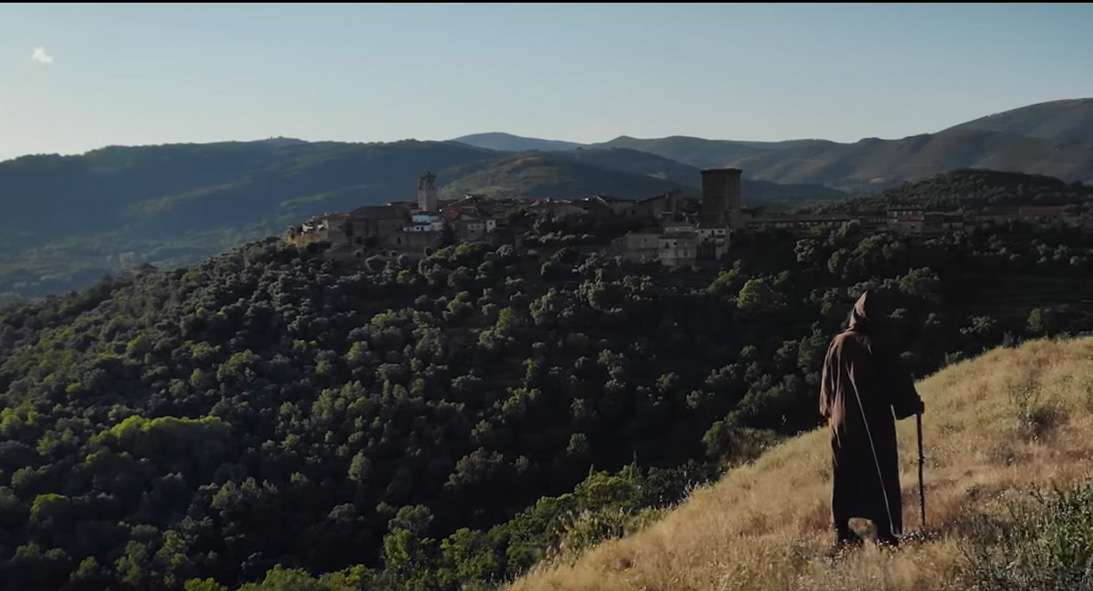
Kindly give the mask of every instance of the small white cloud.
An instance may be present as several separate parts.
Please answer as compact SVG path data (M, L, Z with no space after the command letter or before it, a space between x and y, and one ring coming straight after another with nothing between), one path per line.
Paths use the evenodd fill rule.
M53 64L54 60L53 56L47 53L45 49L41 47L36 47L33 51L31 59L37 62L44 64L49 65Z

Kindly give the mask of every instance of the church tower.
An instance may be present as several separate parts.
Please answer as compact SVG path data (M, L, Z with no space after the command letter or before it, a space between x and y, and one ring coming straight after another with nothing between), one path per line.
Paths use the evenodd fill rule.
M438 209L438 194L436 184L436 177L432 172L427 172L418 178L417 193L417 197L418 207L421 212L435 213Z

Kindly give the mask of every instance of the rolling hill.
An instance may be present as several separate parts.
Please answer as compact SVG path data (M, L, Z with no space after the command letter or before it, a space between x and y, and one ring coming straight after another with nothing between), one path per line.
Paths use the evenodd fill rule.
M564 141L524 137L506 133L496 132L489 132L458 137L453 139L452 141L476 147L500 151L514 152L533 151L559 151L570 150L584 146L580 143Z
M163 267L191 262L247 241L281 231L284 226L310 215L413 197L415 176L426 170L435 171L447 197L469 192L502 195L582 197L595 192L638 198L677 188L693 191L700 185L699 168L730 165L744 169L744 202L783 207L838 197L843 193L872 193L957 169L980 169L1046 175L1068 182L1093 180L1093 143L1088 142L1093 98L1038 104L979 119L940 132L895 140L865 139L850 145L814 139L779 142L725 141L679 136L656 139L619 138L593 145L492 133L465 136L456 141L371 143L307 142L287 137L261 141L104 148L78 156L28 156L0 163L0 294L40 295L87 284L102 274L143 260Z
M1084 143L1093 143L1093 98L1052 101L1035 104L991 115L949 128L944 131L985 131L1067 142Z
M1093 386L1093 338L1068 341L1034 341L1015 349L997 349L947 369L918 385L927 407L923 420L927 464L925 474L927 528L924 542L908 542L894 554L867 547L832 564L822 558L834 538L828 522L830 485L827 431L823 427L775 447L753 463L730 471L718 484L696 490L687 501L658 522L633 535L603 543L576 560L547 564L507 587L508 591L566 590L627 591L643 589L705 590L784 590L1050 588L1077 588L1059 584L1068 576L1081 577L1089 544L1075 533L1064 533L1066 527L1086 535L1089 520L1074 522L1028 512L1028 505L1018 504L1014 515L1007 514L1006 501L1021 501L1026 487L1044 490L1083 484L1093 468L1093 445L1085 434L1093 427L1090 393ZM919 529L914 420L898 423L906 529ZM992 532L1023 530L1028 537L993 538ZM1018 580L1041 579L1040 585L1016 586ZM1064 499L1054 508L1067 512L1071 504ZM1080 503L1069 513L1075 517L1083 510ZM1007 525L1017 519L1018 530Z
M695 168L638 151L616 150L511 153L474 147L455 142L311 143L285 137L260 141L103 148L78 156L28 156L0 163L0 291L35 296L86 285L104 274L144 261L163 268L193 262L242 243L281 232L283 228L312 215L415 197L416 176L429 169L436 173L444 196L457 197L470 193L525 197L579 198L598 193L640 199L675 189L698 189L701 175ZM825 199L841 195L821 187L784 187L768 183L750 183L743 188L748 203Z
M526 196L533 198L559 197L602 193L624 198L640 198L672 190L680 190L692 196L700 195L702 172L697 168L645 152L621 148L599 149L591 148L566 151L521 153L507 158L477 162L448 171L453 180L441 189L442 197L453 198L472 192L494 197ZM773 208L783 208L817 201L822 202L846 197L842 192L818 185L788 185L744 179L742 185L745 204L758 204Z
M608 142L592 147L618 147L644 151L701 168L729 166L745 158L759 154L776 153L784 150L822 146L838 145L825 140L797 140L781 142L757 142L722 140L713 140L684 136L675 136L653 139L640 139L627 136L621 136ZM749 171L744 170L745 176L750 176Z
M865 139L855 143L787 149L769 153L760 153L735 160L732 164L750 172L751 178L783 183L814 183L849 191L862 191L893 186L957 169L976 168L1054 176L1067 181L1093 180L1093 145L1060 143L1056 141L983 131L955 130L932 135L927 134L895 140Z
M442 171L454 166L496 157L498 153L447 142L398 142L387 144L308 143L291 140L103 148L78 156L31 156L0 163L0 291L35 296L85 286L107 272L115 272L142 261L167 267L196 261L250 240L281 232L285 226L310 215L368 204L413 197L416 176L426 170Z
M707 139L683 136L643 139L621 136L607 142L580 146L587 148L624 148L646 152L699 168L726 166L743 168L745 178L787 184L816 184L851 192L882 189L962 168L978 168L1054 176L1067 181L1093 181L1093 98L1083 98L1030 105L957 125L936 133L926 133L899 139L866 138L854 143L841 143L823 140L795 140L779 142L759 142ZM488 148L492 145L468 135L461 141ZM525 145L535 145L536 139L521 138ZM551 144L555 150L565 149L562 144Z
M683 164L661 156L629 148L594 148L554 153L558 156L607 168L662 178L697 190L701 184L701 173L699 168ZM742 178L742 189L745 205L762 205L774 208L798 206L804 203L836 200L846 196L843 192L820 185L794 184L784 184Z
M970 209L999 206L1044 205L1084 205L1086 209L1093 209L1093 186L1077 183L1066 183L1054 177L977 169L962 169L921 180L906 183L884 191L798 208L818 212L853 211L879 211L891 204L913 204L944 210Z
M455 198L468 193L476 193L495 198L564 198L574 196L586 196L603 193L623 198L634 199L647 197L673 190L684 190L684 185L647 175L610 169L547 152L529 152L478 165L471 165L452 170L453 181L444 183L440 196L446 198Z

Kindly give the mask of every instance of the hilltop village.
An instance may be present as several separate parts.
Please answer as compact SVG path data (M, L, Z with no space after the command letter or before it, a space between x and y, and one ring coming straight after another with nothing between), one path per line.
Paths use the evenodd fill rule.
M450 201L440 201L435 173L428 172L417 178L417 200L361 207L349 212L320 215L288 229L283 239L299 247L317 243L329 243L331 256L360 256L369 252L426 256L440 248L463 242L485 242L492 245L510 244L519 249L541 244L543 231L552 229L570 234L583 232L583 245L604 247L631 261L655 260L668 267L690 267L705 261L719 261L729 250L734 235L751 230L778 229L801 233L853 223L866 233L891 232L926 235L969 230L979 226L1015 222L1088 227L1089 223L1063 206L1024 206L986 210L974 213L933 211L918 207L892 206L887 211L845 214L762 215L758 209L743 208L740 168L716 168L701 171L702 188L699 200L674 191L638 201L598 195L581 199L541 200L495 199L472 195Z

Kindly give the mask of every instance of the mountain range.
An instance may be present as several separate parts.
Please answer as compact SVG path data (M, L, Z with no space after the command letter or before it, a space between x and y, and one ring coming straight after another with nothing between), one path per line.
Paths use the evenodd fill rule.
M621 136L607 142L588 144L522 137L499 133L478 134L454 138L458 142L491 149L558 151L604 148L624 148L651 153L699 168L727 166L741 167L745 178L788 184L817 184L844 191L856 192L888 188L955 169L979 168L1055 176L1065 181L1093 181L1093 97L1040 103L987 116L933 133L927 133L896 139L865 138L853 144L814 139L768 142L716 140L682 136L648 139Z
M441 141L410 140L386 143L308 142L287 137L257 141L106 147L75 156L33 155L0 162L0 291L33 297L88 284L103 274L144 262L167 267L193 262L242 243L271 234L312 215L414 197L416 176L426 171L436 172L445 199L472 193L498 197L577 198L598 194L640 199L676 189L697 196L703 167L736 166L744 169L744 204L784 208L841 198L850 193L875 192L956 169L978 168L1049 175L1068 182L1093 180L1093 98L1039 104L978 119L935 133L894 140L866 139L851 144L812 139L769 142L718 140L678 136L655 139L621 137L597 145L487 133Z

